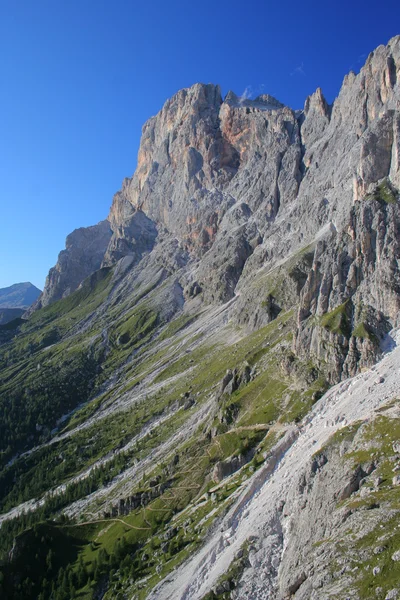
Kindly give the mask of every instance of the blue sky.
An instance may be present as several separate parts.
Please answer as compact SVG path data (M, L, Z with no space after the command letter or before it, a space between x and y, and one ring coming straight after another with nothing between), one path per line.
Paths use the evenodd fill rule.
M379 3L355 0L333 3L317 2L218 1L186 2L174 0L142 3L134 0L1 0L0 5L0 193L1 200L0 269L0 288L21 281L30 281L42 289L49 268L54 265L68 233L77 227L91 225L106 217L114 194L119 189L122 179L134 173L141 130L144 121L159 110L166 99L179 89L200 82L220 83L224 95L231 89L240 94L248 87L254 93L267 92L294 108L301 108L307 95L320 86L330 103L337 94L344 76L350 69L359 70L369 52L400 32L400 10L398 2L387 0Z

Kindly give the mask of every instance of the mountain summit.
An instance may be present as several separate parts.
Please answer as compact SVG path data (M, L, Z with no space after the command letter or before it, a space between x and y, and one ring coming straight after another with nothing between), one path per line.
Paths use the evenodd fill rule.
M27 308L34 302L35 302L41 293L39 289L29 282L25 282L23 283L18 283L8 287L0 289L0 308Z
M348 73L337 98L330 106L318 88L297 112L267 94L250 101L231 92L223 99L218 85L200 84L179 91L144 125L135 173L114 196L108 218L97 225L72 232L28 318L0 326L0 589L6 598L50 600L120 598L163 600L373 598L399 598L400 564L400 407L399 402L400 336L400 39L399 35L371 53L359 74Z
M363 365L370 364L378 349L357 340L353 349L347 342L331 354L322 348L324 340L309 327L310 317L329 312L345 304L348 322L362 322L367 311L371 328L377 331L397 322L399 304L396 259L398 249L395 198L400 182L398 70L400 62L399 36L370 54L360 73L346 75L337 100L329 107L320 89L306 99L303 112L295 111L266 94L253 101L239 98L231 91L223 101L219 86L200 84L181 90L165 103L161 111L144 125L135 175L124 180L122 189L115 195L108 219L95 227L78 230L71 234L55 268L51 270L39 305L44 305L73 291L96 268L114 265L124 257L138 265L145 255L151 263L161 254L169 273L177 273L182 302L199 293L205 303L224 303L236 296L236 320L253 328L267 323L272 315L257 291L260 277L290 255L320 239L310 267L313 277L304 274L295 346L298 353L308 353L311 347L320 360L332 365L331 381L353 374ZM274 296L275 310L285 308L285 300ZM384 198L384 204L371 203L372 198ZM382 253L390 260L379 261Z

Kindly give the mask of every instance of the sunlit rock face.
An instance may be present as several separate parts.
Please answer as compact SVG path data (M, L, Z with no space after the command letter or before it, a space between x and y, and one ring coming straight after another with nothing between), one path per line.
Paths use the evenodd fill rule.
M255 211L262 210L261 220L274 217L277 213L282 195L288 200L296 194L300 177L298 170L300 151L299 127L293 111L267 95L252 101L241 101L231 91L222 102L219 86L196 84L191 88L182 90L166 103L160 113L145 124L139 152L137 169L132 179L125 181L122 189L114 198L109 218L117 238L120 234L118 229L131 218L135 211L141 210L159 226L165 227L182 241L194 255L200 256L212 246L224 216L233 205L244 201L249 206L248 217ZM283 159L290 147L291 159Z
M269 321L282 307L267 287L260 286L260 275L308 246L309 261L303 261L300 275L287 281L287 295L299 297L298 333L293 348L298 353L313 351L321 360L333 360L332 380L341 373L352 374L359 364L374 359L373 342L351 342L348 336L332 342L310 323L345 303L349 324L364 319L358 307L362 296L373 332L397 320L399 279L398 258L399 219L397 197L400 182L400 97L398 84L400 67L400 36L371 53L359 74L347 74L335 103L329 106L320 89L306 99L303 111L294 111L266 93L252 100L229 92L223 100L219 86L200 84L179 91L143 127L136 172L125 180L114 198L107 222L72 235L56 266L51 271L40 303L45 304L70 293L82 280L101 265L109 266L129 255L134 266L154 251L164 255L170 272L179 271L179 281L187 299L199 294L204 302L221 303L239 295L233 317L254 329ZM328 356L323 347L334 347L333 356Z

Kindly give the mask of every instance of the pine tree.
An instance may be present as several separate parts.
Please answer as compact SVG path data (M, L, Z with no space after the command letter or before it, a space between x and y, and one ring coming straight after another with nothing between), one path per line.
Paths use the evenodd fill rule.
M46 563L47 571L48 573L52 571L53 567L54 555L53 551L50 549L46 557Z

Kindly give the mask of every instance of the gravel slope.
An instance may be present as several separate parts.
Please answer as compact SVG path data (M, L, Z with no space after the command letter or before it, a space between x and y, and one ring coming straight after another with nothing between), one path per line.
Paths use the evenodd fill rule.
M262 560L254 560L242 583L240 597L256 600L277 598L277 572L287 540L287 533L279 509L289 490L296 482L312 456L339 429L354 422L371 418L375 411L389 402L400 393L399 373L400 367L400 331L392 331L387 341L388 351L379 363L368 370L331 388L316 404L312 411L298 428L293 427L275 447L265 465L253 476L245 490L225 518L219 531L214 534L199 552L158 585L147 598L154 600L200 600L216 583L219 577L225 573L243 543L251 536L256 536L263 540Z

